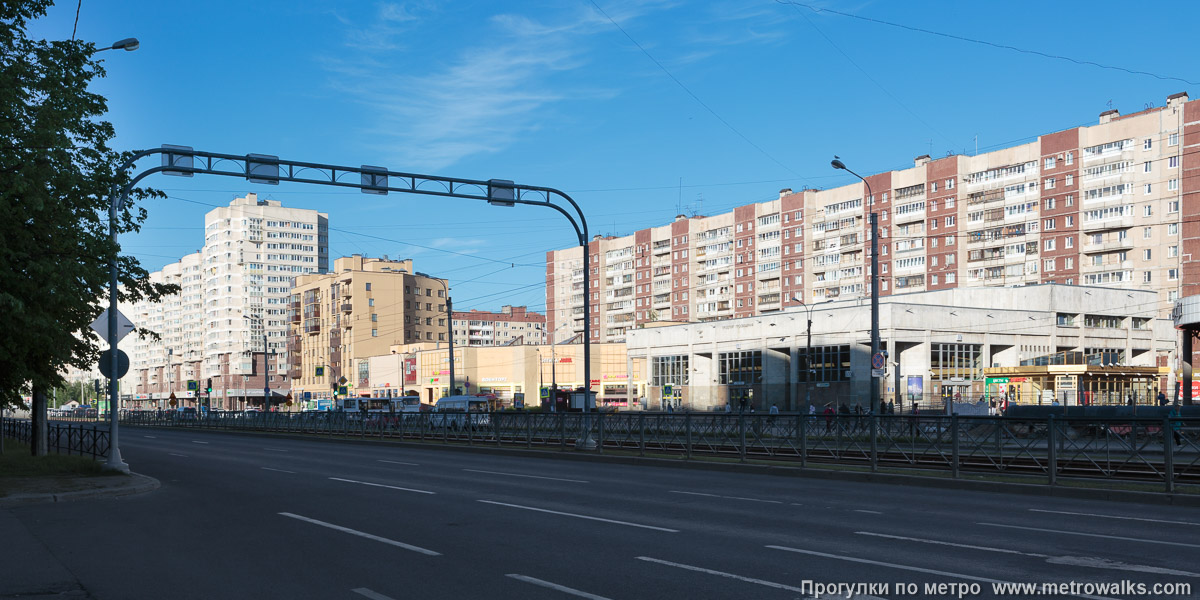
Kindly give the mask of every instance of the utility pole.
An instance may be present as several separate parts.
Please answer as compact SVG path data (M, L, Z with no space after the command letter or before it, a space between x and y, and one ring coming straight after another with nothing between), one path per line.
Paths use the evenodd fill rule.
M880 353L879 318L879 264L878 241L879 236L878 221L878 215L875 211L870 216L871 242L871 354L872 358ZM875 377L870 377L870 394L871 410L873 415L879 414L880 394L880 386Z

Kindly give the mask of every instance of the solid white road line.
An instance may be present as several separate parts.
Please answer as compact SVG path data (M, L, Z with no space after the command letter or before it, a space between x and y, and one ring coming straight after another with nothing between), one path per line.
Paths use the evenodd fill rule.
M672 490L670 493L699 496L748 501L767 503L783 504L782 501L758 499L754 498L727 496L705 493L681 491Z
M370 534L352 529L294 514L286 512L280 512L279 515L303 521L361 537L431 556L440 556L441 554L437 552Z
M366 588L357 588L350 590L353 592L363 596L372 600L394 600L394 599Z
M411 466L421 466L416 463L385 460L377 460L377 462L392 464L406 465Z
M203 444L209 444L209 442L204 441L192 440L192 443Z
M1176 542L1163 541L1121 536L1116 536L1049 529L1037 527L1029 527L981 522L977 525L1023 530L1053 533L1058 533L1066 535L1072 535L1129 541L1174 546L1194 548L1200 548L1200 545Z
M505 576L518 580L562 592L579 597L586 598L590 600L610 600L604 597L571 588L550 582L519 574L508 574Z
M854 512L857 512L871 514L883 514L882 512L878 511L869 510L861 509L854 509Z
M862 531L857 531L856 534L870 536L899 540L908 541L979 550L1022 555L1041 558L1049 558L1049 555L1023 552L1014 550L972 545L935 540L909 537Z
M679 532L678 530L629 522L564 512L513 504L506 503L487 500L478 500L478 502L533 511L572 517L634 527L654 530L675 533Z
M853 557L825 553L782 546L767 545L768 548L803 554L821 557L911 571L956 578L990 583L1015 584L1015 582L1011 582L952 572L898 564ZM1108 597L1079 594L1075 597L1088 598L1094 600L1116 600Z
M352 483L369 486L399 490L425 494L436 494L432 491L421 490L388 485L368 482L345 479L334 477L330 477L329 479L337 481Z
M261 469L265 470L286 473L293 474L296 472L286 470L278 469L267 467L261 467Z
M1069 515L1097 517L1112 519L1129 520L1160 523L1196 526L1200 526L1200 522L1165 520L1145 518L1098 514L1048 510L1030 508L1029 511L1034 512Z
M800 588L778 583L757 579L695 566L672 562L645 556L640 556L636 558L640 560L708 574L720 576L774 588L787 590L799 593L806 592Z
M489 474L525 478L541 479L567 482L584 483L589 483L589 481L542 476L528 475L512 473L470 469L461 469L464 471L469 472Z
M175 453L168 453L172 456L183 457L188 457L188 455L179 454Z
M1044 559L1047 563L1054 564L1095 568L1109 570L1120 570L1167 575L1173 575L1200 578L1200 573L1195 573L1167 568L1143 565L1130 564L1097 557L1065 556L1053 556L1044 554L956 543L943 541L909 537L862 531L855 534L907 541L994 552L1020 555Z

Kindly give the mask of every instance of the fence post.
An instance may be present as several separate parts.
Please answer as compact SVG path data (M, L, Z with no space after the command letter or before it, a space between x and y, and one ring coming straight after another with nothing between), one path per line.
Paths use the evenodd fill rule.
M501 419L497 418L502 414L498 411L494 411L491 413L493 418L492 425L496 438L496 443L497 447L501 447Z
M645 412L639 412L639 456L645 457Z
M1047 459L1048 485L1056 485L1057 471L1057 436L1055 419L1052 413L1047 420L1047 436L1046 440L1047 446Z
M1164 418L1162 430L1163 442L1165 490L1168 493L1174 493L1175 489L1174 478L1175 478L1174 459L1174 444L1172 423L1169 416Z
M797 414L796 420L799 438L800 452L801 469L806 468L807 456L807 427L808 421L807 417L801 414Z
M745 414L739 412L738 419L739 443L739 460L744 463L746 459L746 441Z
M951 469L953 478L959 478L960 460L959 418L957 413L951 414L951 430L952 452L952 467Z
M526 428L527 438L527 448L532 448L532 424L534 416L534 413L526 411L524 412Z
M691 411L685 413L685 441L686 439L685 448L686 452L685 456L689 461L692 457L692 439L691 416Z
M560 444L560 450L565 451L566 447L566 437L565 433L566 429L566 424L565 422L566 412L557 412L559 422Z
M602 454L604 445L604 424L603 411L596 411L598 433L597 448L598 453Z
M871 472L877 472L878 470L878 415L870 414L870 452Z

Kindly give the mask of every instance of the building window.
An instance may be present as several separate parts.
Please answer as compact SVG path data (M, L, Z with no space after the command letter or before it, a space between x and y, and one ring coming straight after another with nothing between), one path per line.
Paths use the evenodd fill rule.
M1065 164L1070 165L1074 164L1073 163L1073 152L1067 152L1065 156Z
M1150 173L1152 170L1152 162L1150 161L1145 161L1143 167L1143 172L1146 173Z
M372 285L370 282L366 282L368 283L365 283L365 291L371 291L372 289Z
M1147 137L1144 141L1143 145L1143 149L1146 150L1151 150L1152 148L1152 139Z
M377 337L378 335L378 333L377 329L372 329L371 332L372 337Z
M1168 191L1177 191L1179 188L1178 179L1168 179Z
M1179 165L1179 156L1170 156L1168 159L1168 168L1177 168Z
M1176 281L1178 278L1178 269L1172 268L1168 270L1168 281Z
M1064 185L1069 187L1074 185L1074 176L1069 174L1065 176L1065 183Z
M805 352L801 352L802 363L798 373L798 381L802 383L808 383L810 373L814 382L825 382L850 381L850 345L836 345L833 346L812 347L811 361L803 361ZM807 362L807 368L804 367Z
M689 384L689 357L685 355L652 357L651 370L651 385L659 387L666 385L684 386Z
M977 344L952 344L932 343L930 354L930 371L934 380L958 379L973 380L982 378L982 346Z
M1168 137L1168 146L1174 146L1178 145L1179 137L1179 133L1171 133Z

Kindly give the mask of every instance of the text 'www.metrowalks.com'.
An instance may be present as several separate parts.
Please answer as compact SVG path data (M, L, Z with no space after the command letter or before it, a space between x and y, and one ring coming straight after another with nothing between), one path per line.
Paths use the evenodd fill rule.
M1030 597L1035 596L1117 596L1188 597L1192 596L1192 584L1184 582L1176 583L1143 583L1126 580L1103 583L1075 582L1019 583L1014 582L966 583L940 582L918 584L914 583L829 583L804 580L799 588L811 598L865 598L885 596L895 598L904 596L921 597L970 598L989 593L994 596Z

